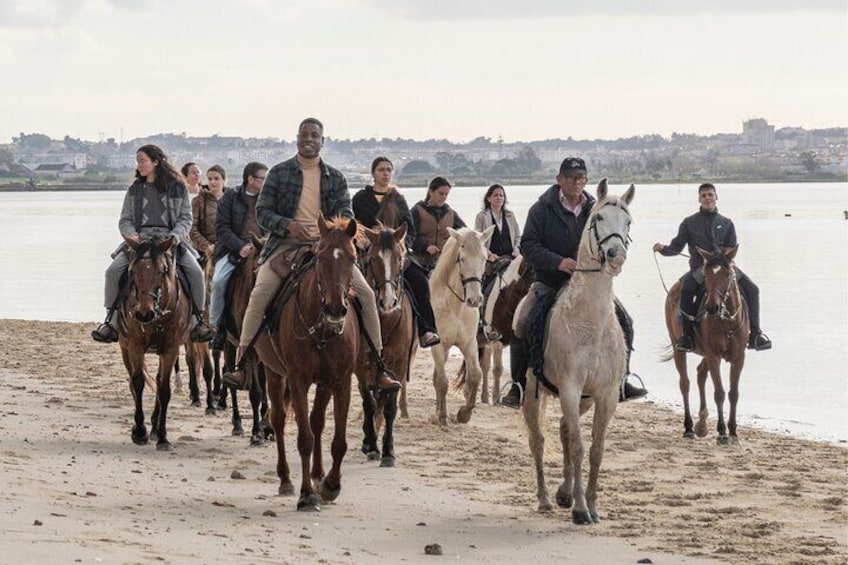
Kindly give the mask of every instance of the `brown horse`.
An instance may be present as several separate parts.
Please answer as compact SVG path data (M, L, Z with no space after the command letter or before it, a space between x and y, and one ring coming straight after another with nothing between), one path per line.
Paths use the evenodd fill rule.
M320 238L314 249L315 262L295 283L293 294L281 308L279 317L271 322L271 335L263 333L257 342L259 356L265 366L271 410L271 420L277 444L277 474L280 479L279 494L292 494L293 490L285 455L284 430L286 415L285 390L288 383L298 428L297 447L301 458L302 480L297 509L305 511L319 511L321 499L333 502L341 491L341 464L347 450L346 431L351 392L351 378L359 345L359 331L355 312L349 305L349 289L356 256L353 240L357 227L356 220L341 218L328 222L322 216L319 220ZM332 397L335 429L331 447L332 467L325 477L321 451L321 438L325 423L325 411ZM311 415L309 411L307 394L312 384L317 384Z
M510 262L508 267L502 272L497 274L495 279L488 289L488 293L485 297L483 309L485 319L489 321L489 326L502 335L500 340L491 343L480 340L478 335L478 351L482 373L481 388L481 402L487 404L499 404L501 388L500 384L504 369L503 362L503 351L509 344L512 334L512 319L518 304L528 291L533 279L533 271L528 262L524 261L521 255ZM463 361L454 383L455 388L461 389L465 381L465 365ZM492 373L492 386L490 390L488 378L491 367Z
M741 294L733 261L739 246L713 254L698 248L705 261L703 269L705 292L703 316L696 325L695 342L695 353L703 357L697 368L697 378L700 397L699 420L693 431L693 424L688 397L690 384L687 372L686 352L675 350L663 360L673 359L679 375L679 383L684 405L684 438L706 437L708 412L706 402L705 385L708 372L712 379L718 420L717 427L719 446L737 442L736 409L739 395L738 384L745 361L746 349L750 331L747 309ZM676 282L668 293L665 305L665 318L672 345L682 337L683 329L677 314L680 291L680 282ZM725 397L720 368L722 359L730 363L729 415L726 427L723 411Z
M191 314L191 297L184 292L177 278L175 254L177 244L173 238L159 239L155 238L138 244L129 241L128 292L120 307L119 340L123 361L129 375L131 391L135 402L134 423L131 434L132 441L141 446L149 440L144 421L142 395L146 380L145 353L151 350L159 355L159 365L156 380L156 400L151 419L151 433L157 435L157 450L168 450L172 448L167 438L166 417L171 394L171 375L181 344L187 341Z
M225 347L226 369L230 370L234 367L237 347L242 328L244 316L252 289L255 283L258 267L257 260L265 241L252 236L251 239L255 252L243 260L233 273L226 295L226 307L224 311L224 322L227 332L227 343ZM249 395L252 411L252 427L250 445L259 446L274 434L268 419L268 402L265 371L263 364L252 355L246 361L245 369L251 383ZM231 386L233 435L243 435L244 431L237 400L237 390ZM226 393L222 391L225 406Z
M378 230L363 229L364 234L371 244L364 258L365 276L375 292L383 338L383 359L385 364L402 382L401 394L405 394L410 364L417 348L412 306L403 289L403 265L406 254L405 238L408 226L404 223L399 229L393 229L380 225ZM394 467L393 429L398 407L398 391L379 394L372 394L367 385L368 377L377 370L369 355L369 349L362 340L355 371L357 378L364 411L362 451L372 460L381 459L381 467ZM377 446L377 432L379 428L379 416L374 417L381 412L385 420L382 451Z

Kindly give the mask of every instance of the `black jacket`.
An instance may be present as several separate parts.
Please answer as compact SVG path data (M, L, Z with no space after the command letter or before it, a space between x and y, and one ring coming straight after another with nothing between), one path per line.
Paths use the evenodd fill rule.
M372 185L366 185L365 187L354 194L352 198L352 207L355 219L366 227L373 228L377 225L377 217L380 211L382 203L377 201ZM398 193L397 203L400 217L402 218L401 223L407 223L407 231L406 242L407 248L411 249L412 245L416 235L416 231L408 205L403 195Z
M214 261L218 260L225 255L229 256L232 263L237 264L240 260L240 250L250 242L242 239L240 235L246 224L249 207L246 201L246 188L244 184L233 190L227 190L218 203L216 222L217 244L214 249ZM265 235L264 229L260 235Z
M559 198L560 187L554 184L542 194L529 210L520 245L521 254L534 267L535 280L553 288L559 288L570 279L570 275L557 269L563 257L576 258L581 236L591 211L597 200L584 190L587 201L583 206L580 215L576 216L561 205Z
M734 224L730 219L718 214L717 210L713 212L708 212L701 209L698 212L684 219L680 226L677 234L671 241L660 253L665 256L677 255L683 250L684 246L688 246L689 261L690 271L698 270L703 264L703 257L697 252L697 247L710 251L720 251L724 248L734 247L738 244Z

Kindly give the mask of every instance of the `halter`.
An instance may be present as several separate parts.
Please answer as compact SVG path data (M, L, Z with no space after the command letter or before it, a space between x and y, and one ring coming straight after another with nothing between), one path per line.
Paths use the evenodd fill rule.
M166 318L172 314L173 310L163 308L162 299L164 294L163 289L171 272L176 268L176 254L172 253L170 259L165 255L164 268L159 272L158 285L152 290L145 291L150 296L154 299L154 304L153 308L154 316L151 320L146 322L135 319L143 328L149 326L163 322ZM137 255L133 264L143 260L154 262L154 258L151 254L149 245L146 251L141 257ZM135 282L135 278L130 270L129 281L130 287L134 289L134 295L137 301L139 297L139 289ZM179 284L177 284L177 290L175 307L179 302L180 295L179 290Z
M446 285L451 292L459 301L463 303L467 300L466 291L466 284L473 282L478 282L482 285L482 279L478 277L463 277L462 270L459 252L456 261L457 266L463 291L463 296L461 297L456 293L450 285Z
M603 252L602 245L608 241L615 238L619 239L624 246L625 250L629 248L629 244L632 240L628 232L623 235L618 232L614 232L601 239L598 230L598 218L600 210L607 206L615 206L624 212L628 218L631 218L630 214L622 207L613 202L607 202L600 207L592 216L588 228L589 233L594 237L590 239L590 252L592 247L591 243L594 240L597 251L592 252L592 254L589 258L599 263L599 267L594 269L576 268L574 272L600 272L605 264L606 260L606 256Z
M714 289L709 294L718 296L720 299L720 304L718 312L714 314L708 312L705 307L703 318L718 317L720 320L727 321L735 320L741 309L742 303L741 296L741 292L738 286L738 278L735 270L732 265L728 265L729 275L731 282L724 290L720 292ZM731 291L735 288L740 297L735 310L731 313L727 306L727 302L731 295Z
M365 272L368 273L373 283L373 289L377 294L384 287L388 286L394 288L396 295L398 296L397 303L401 305L403 298L403 271L402 264L395 279L386 278L381 281L376 278L370 265L371 261L369 260L363 263Z
M320 299L320 305L316 320L312 325L308 324L303 314L301 307L300 291L301 285L297 287L296 311L301 322L306 329L308 336L312 338L316 345L317 349L322 350L326 347L327 339L317 337L319 332L328 326L331 333L329 339L340 336L344 332L345 326L344 322L337 325L329 326L326 309L325 307L327 303L325 298L324 285L322 285L318 270L318 263L320 259L316 254L316 260L314 265L316 284ZM340 283L332 283L330 287L337 286L342 287L343 291L342 295L345 306L349 302L347 289ZM294 336L302 339L307 336Z

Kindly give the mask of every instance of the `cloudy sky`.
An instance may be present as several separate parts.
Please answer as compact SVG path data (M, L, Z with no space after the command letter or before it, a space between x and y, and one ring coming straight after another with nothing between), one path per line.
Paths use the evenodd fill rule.
M466 141L480 135L514 141L559 137L608 138L648 134L740 132L742 120L762 116L774 125L810 127L848 126L848 4L843 0L243 0L0 0L0 144L23 132L62 137L127 139L162 132L293 138L299 119L313 114L324 121L327 135L336 138L396 137Z

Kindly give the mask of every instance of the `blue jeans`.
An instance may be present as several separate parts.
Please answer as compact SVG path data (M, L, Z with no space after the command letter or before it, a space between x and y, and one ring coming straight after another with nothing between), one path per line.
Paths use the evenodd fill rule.
M228 283L236 267L226 256L219 259L216 263L211 283L210 308L210 322L218 328L223 322L223 317L225 306L225 295Z

